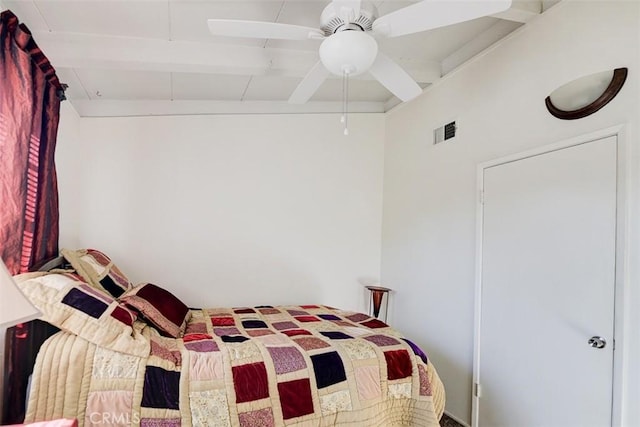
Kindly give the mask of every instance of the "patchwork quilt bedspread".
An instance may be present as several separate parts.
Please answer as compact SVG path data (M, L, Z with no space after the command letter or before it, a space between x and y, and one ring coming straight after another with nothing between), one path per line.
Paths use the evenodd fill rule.
M422 349L382 322L365 314L343 311L320 305L240 308L194 309L183 339L161 337L155 329L139 325L138 331L149 341L149 357L141 357L97 346L75 335L63 332L56 334L44 344L36 363L28 408L27 422L64 417L77 417L82 425L114 425L150 427L199 426L236 426L249 427L292 426L437 426L444 407L444 390L435 370Z

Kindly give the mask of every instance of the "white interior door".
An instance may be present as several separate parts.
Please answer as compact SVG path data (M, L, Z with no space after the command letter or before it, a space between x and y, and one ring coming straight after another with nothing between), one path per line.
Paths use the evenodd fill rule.
M615 273L617 137L608 138L538 155L484 169L483 180L484 194L482 231L481 288L478 375L480 397L476 402L479 427L557 426L562 427L611 426L612 397ZM605 348L593 348L587 342L596 335L606 340Z

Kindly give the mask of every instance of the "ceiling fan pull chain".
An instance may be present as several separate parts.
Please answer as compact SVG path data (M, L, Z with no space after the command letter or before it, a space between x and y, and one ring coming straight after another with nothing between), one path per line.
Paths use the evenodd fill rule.
M344 68L343 75L343 111L342 120L341 120L344 124L344 132L343 130L344 135L349 135L348 124L348 100L349 78L349 70Z
M342 100L341 98L342 104L342 113L340 118L340 122L343 123L345 122L345 85L346 73L343 71L341 84L342 82Z

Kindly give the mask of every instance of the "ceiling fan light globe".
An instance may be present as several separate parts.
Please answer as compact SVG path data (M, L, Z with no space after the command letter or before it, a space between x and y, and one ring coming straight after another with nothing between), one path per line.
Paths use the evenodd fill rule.
M357 75L366 72L372 65L376 58L378 50L377 42L368 34L362 31L348 31L337 32L324 40L321 45L319 51L320 58L324 66L332 73L338 75L342 75L346 72L351 76Z

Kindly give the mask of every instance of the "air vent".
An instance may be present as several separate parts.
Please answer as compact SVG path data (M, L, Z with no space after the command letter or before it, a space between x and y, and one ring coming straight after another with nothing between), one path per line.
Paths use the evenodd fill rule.
M438 144L452 139L456 137L457 126L455 121L446 124L438 128L434 129L434 144Z

